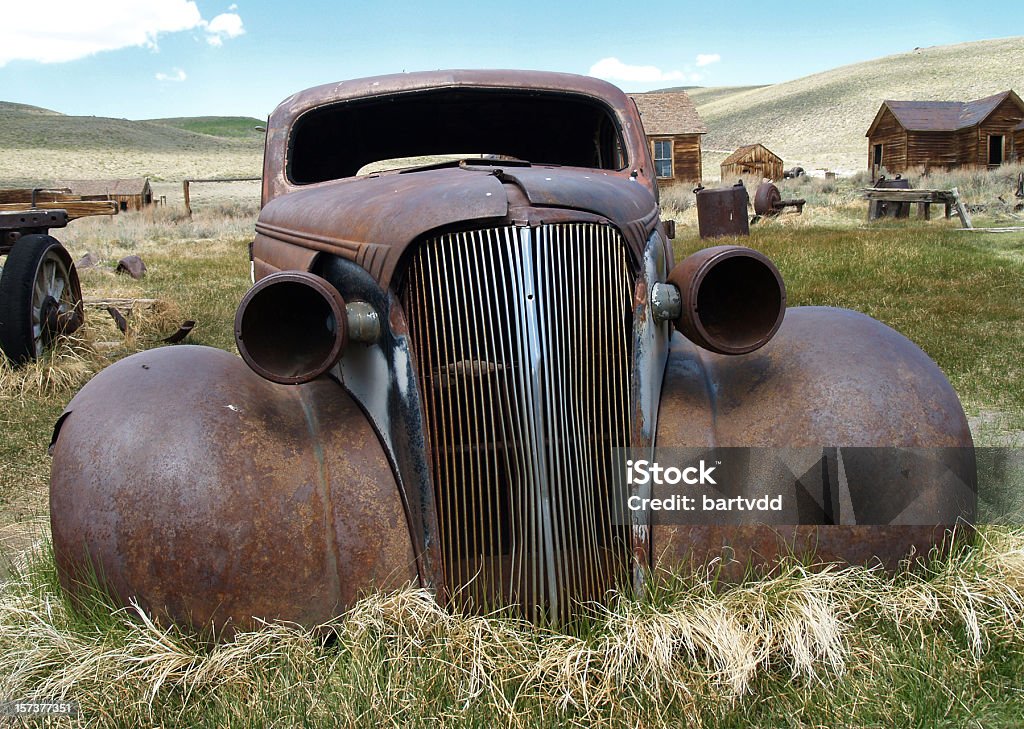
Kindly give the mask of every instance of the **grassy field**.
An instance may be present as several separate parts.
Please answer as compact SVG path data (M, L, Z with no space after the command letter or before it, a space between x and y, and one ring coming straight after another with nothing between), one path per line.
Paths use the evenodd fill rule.
M236 304L249 284L246 250L256 212L254 202L208 206L190 219L174 208L74 222L61 236L76 257L92 251L103 263L82 273L86 297L156 298L157 307L132 313L128 339L121 336L102 309L90 309L86 328L40 363L20 370L0 368L0 534L9 554L20 554L0 593L0 697L79 700L87 723L98 726L354 726L594 726L808 727L813 726L1015 726L1024 694L1024 531L991 527L983 530L980 546L934 564L930 571L887 575L860 567L815 574L789 563L774 577L717 587L713 578L659 576L643 599L622 598L606 613L562 631L534 627L505 616L467 618L450 615L417 590L371 596L319 633L277 624L214 646L155 623L135 609L116 611L100 595L86 608L69 606L57 585L45 536L49 461L46 451L53 423L72 393L105 364L153 345L186 317L200 322L188 341L234 351L232 321ZM786 279L790 303L844 306L870 313L918 342L946 372L970 411L978 444L1024 444L1024 380L1019 353L1024 334L1020 281L1024 270L1024 237L960 233L953 222L888 221L866 226L855 183L802 179L787 184L810 201L805 215L758 223L746 243L771 255ZM700 248L691 194L665 195L678 226L678 255ZM150 272L139 282L112 273L117 259L129 252L143 256ZM979 222L997 222L1003 211L990 207L977 213Z
M264 134L256 128L266 126L266 121L250 117L205 117L184 117L155 119L145 120L151 123L180 129L191 132L218 137L263 140Z

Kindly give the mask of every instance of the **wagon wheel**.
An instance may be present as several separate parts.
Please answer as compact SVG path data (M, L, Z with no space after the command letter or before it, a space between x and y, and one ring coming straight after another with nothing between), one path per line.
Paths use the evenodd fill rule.
M78 275L68 253L56 239L47 235L36 234L21 237L16 243L7 258L0 281L0 347L9 359L18 364L37 359L59 334L70 333L80 326L85 317Z

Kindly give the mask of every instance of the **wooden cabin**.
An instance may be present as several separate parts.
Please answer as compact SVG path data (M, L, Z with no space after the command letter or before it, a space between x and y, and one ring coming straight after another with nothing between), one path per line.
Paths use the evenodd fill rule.
M722 182L733 181L744 176L755 176L759 178L767 178L775 181L783 179L783 159L759 143L740 146L720 164Z
M918 166L926 171L933 168L948 169L963 167L995 167L1019 157L1022 151L1016 131L1024 120L1024 103L1014 91L1007 91L970 102L944 101L884 101L867 132L868 143L868 166L875 178L882 167L891 173L900 173Z
M630 95L637 105L650 148L659 185L686 184L700 184L702 176L701 137L707 130L689 96L684 92L650 92Z
M120 211L141 210L153 203L153 194L148 177L137 178L102 180L62 180L54 183L53 188L69 188L72 194L79 195L88 200L113 200L117 202Z

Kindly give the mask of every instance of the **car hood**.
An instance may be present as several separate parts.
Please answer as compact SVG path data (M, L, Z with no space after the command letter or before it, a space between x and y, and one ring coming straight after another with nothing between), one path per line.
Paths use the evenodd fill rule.
M556 208L603 216L631 239L646 233L656 218L657 204L647 187L622 174L595 170L543 167L489 167L459 166L366 176L323 183L278 197L265 204L257 223L257 235L350 258L362 264L385 286L404 248L424 233L458 223L489 220L499 224L510 216L511 208L524 197L532 209Z

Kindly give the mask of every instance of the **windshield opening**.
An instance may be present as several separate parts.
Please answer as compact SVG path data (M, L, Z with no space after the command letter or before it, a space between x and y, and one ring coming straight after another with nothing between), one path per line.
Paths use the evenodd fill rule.
M626 166L622 137L612 111L595 99L565 93L484 89L436 89L341 103L317 108L301 116L293 127L290 140L288 171L292 184L308 184L353 176L362 172L389 167L375 165L388 160L424 159L428 164L444 157L473 156L488 158L510 158L533 163L620 170ZM459 150L474 150L463 156Z

